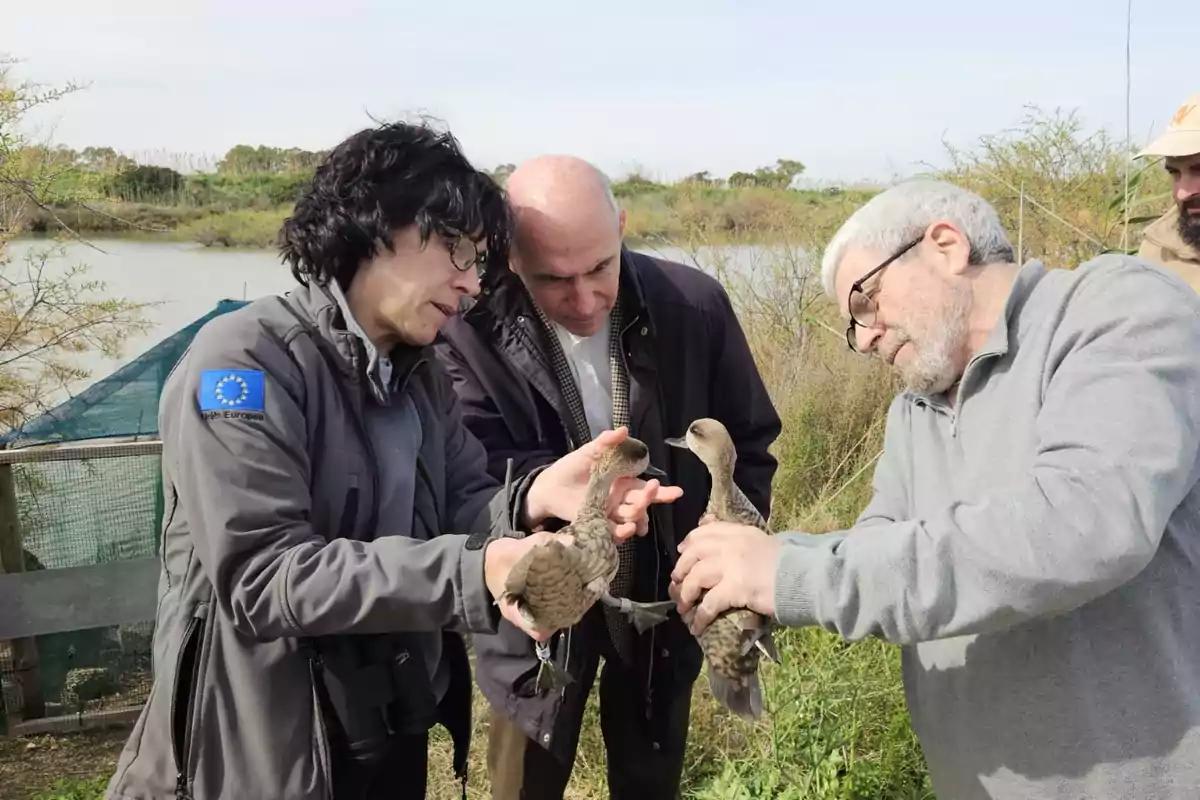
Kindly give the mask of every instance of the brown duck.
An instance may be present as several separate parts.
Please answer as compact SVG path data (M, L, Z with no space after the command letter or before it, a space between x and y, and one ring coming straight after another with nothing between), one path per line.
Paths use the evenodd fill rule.
M585 499L575 520L557 532L573 536L573 545L567 545L554 538L530 550L513 567L507 579L503 599L513 600L519 612L533 627L543 631L555 631L575 626L597 600L626 614L640 633L665 620L669 610L676 606L673 601L638 603L625 598L613 598L607 590L618 569L620 556L606 514L607 499L612 485L617 478L643 475L663 477L663 472L649 465L649 450L645 443L631 436L598 458L592 467ZM548 646L540 642L536 650L550 681L546 683L544 674L539 676L539 686L559 686L567 678L550 662Z
M710 691L719 703L738 715L755 718L762 714L762 695L758 672L760 653L778 663L779 657L771 635L772 621L754 612L743 609L729 609L718 616L698 638L707 660ZM769 534L773 532L766 521L733 480L737 451L725 426L715 419L703 418L693 421L683 438L666 439L667 444L692 451L708 468L712 484L705 515L711 514L716 520L751 525ZM684 621L690 625L694 609L684 616Z

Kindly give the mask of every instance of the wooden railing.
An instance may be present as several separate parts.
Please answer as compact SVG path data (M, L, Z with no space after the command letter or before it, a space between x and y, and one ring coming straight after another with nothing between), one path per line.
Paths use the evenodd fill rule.
M0 650L7 646L13 661L12 675L21 697L22 714L16 719L11 712L5 715L8 735L58 731L131 721L141 709L131 708L109 713L76 713L46 718L39 673L39 659L35 637L73 631L154 621L161 561L155 556L82 566L25 571L13 468L13 464L80 459L96 459L161 454L160 440L98 445L64 445L0 451Z

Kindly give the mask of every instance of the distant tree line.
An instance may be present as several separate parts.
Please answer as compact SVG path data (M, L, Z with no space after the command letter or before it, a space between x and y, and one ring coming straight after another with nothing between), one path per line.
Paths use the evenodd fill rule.
M755 187L777 189L791 189L795 181L807 168L801 161L790 159L778 159L774 166L757 168L754 172L736 171L724 179L712 176L708 171L697 172L687 176L677 183L697 185L710 188L738 188ZM614 194L618 196L633 196L662 190L669 185L654 181L635 171L613 182ZM491 176L502 184L516 168L514 164L505 163L490 171Z
M316 167L328 154L329 150L311 151L295 148L281 148L262 146L237 145L229 150L217 165L217 173L224 175L240 175L263 174L283 175L312 174Z
M203 206L221 210L266 209L295 202L327 151L240 145L231 148L216 164L215 169L184 171L166 166L142 163L109 147L88 147L78 150L62 146L52 148L30 145L21 149L20 159L50 176L48 198L55 204L66 204L71 201L114 201L173 206Z
M37 163L54 175L49 187L51 199L81 198L171 206L202 206L217 210L268 209L294 203L328 151L239 144L229 149L211 168L182 171L171 167L142 163L109 147L88 146L79 150L61 146L52 149L36 146L25 146L21 156L31 163ZM778 159L773 166L760 167L751 172L737 171L722 180L705 171L695 173L676 183L714 189L754 187L782 190L790 188L806 166L798 160ZM623 199L666 190L672 185L656 182L635 171L614 181L614 193ZM506 162L488 172L503 185L516 166Z

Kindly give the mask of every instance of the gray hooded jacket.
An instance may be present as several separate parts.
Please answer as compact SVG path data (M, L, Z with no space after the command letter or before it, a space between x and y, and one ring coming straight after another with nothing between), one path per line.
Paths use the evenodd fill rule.
M531 475L503 488L486 472L484 449L463 425L451 383L427 350L393 351L389 384L396 418L419 425L419 451L407 453L412 487L405 495L411 511L392 516L388 471L376 463L380 452L404 453L369 432L366 415L387 416L368 389L367 351L327 289L300 287L285 298L269 297L213 320L201 330L167 382L160 406L165 511L160 552L162 560L153 654L154 685L109 784L109 798L331 798L332 736L361 753L377 752L386 732L420 732L441 721L455 734L459 767L464 762L470 725L470 677L461 632L494 632L500 618L484 582L483 557L486 542L497 535L514 535Z

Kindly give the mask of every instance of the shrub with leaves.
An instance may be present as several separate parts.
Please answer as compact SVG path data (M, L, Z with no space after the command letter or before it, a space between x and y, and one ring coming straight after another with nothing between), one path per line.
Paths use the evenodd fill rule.
M115 357L127 337L147 326L142 313L146 305L106 296L104 283L87 279L87 266L80 264L62 265L62 243L51 240L16 260L9 255L7 244L22 232L34 212L47 212L52 198L60 202L64 176L77 167L59 157L54 147L33 145L21 127L29 112L62 97L76 88L48 89L12 79L13 60L0 57L0 426L10 429L45 409L52 398L90 375L74 358L83 352L96 351Z

